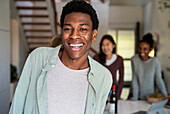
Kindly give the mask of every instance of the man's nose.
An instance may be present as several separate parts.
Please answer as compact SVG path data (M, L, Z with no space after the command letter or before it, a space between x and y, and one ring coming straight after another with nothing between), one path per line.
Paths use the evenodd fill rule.
M78 30L73 30L71 36L71 38L76 39L76 38L80 38L80 35Z

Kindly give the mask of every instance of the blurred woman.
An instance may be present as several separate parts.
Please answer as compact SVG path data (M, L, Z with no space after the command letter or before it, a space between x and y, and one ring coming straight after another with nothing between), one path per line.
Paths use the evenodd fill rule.
M152 34L148 33L149 34L144 35L142 40L140 41L138 50L138 54L133 57L132 57L131 61L132 65L132 75L133 73L132 80L132 88L133 100L137 100L139 99L143 100L146 99L146 96L151 94L155 93L155 85L156 85L163 95L163 96L167 97L167 93L164 82L163 81L161 73L161 69L159 61L157 57L150 57L149 54L153 47L154 42L152 38Z
M104 35L101 40L100 45L100 53L94 56L94 59L103 65L107 68L108 68L112 75L113 80L113 84L116 85L116 93L119 100L121 94L124 82L123 80L124 78L124 71L123 58L120 56L116 54L116 44L111 35ZM118 70L119 72L119 80L117 84L116 79L117 81L116 77L116 74Z

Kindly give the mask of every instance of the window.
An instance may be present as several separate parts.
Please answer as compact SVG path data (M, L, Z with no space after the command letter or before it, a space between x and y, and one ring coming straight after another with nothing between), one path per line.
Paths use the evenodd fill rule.
M108 34L112 35L116 43L117 44L116 49L117 54L123 57L124 61L124 81L127 82L131 81L132 79L131 60L130 62L131 57L135 55L135 30L133 29L124 29L126 30L120 29L113 29L115 30L110 30L109 29ZM119 76L117 74L117 80Z
M112 36L114 39L116 43L117 44L116 49L117 54L123 57L124 61L124 86L129 87L130 87L131 82L132 80L132 76L131 61L131 57L135 55L135 30L133 29L113 29L115 30L110 30L109 29L108 34L112 35ZM130 89L128 88L123 88L121 95L121 99L127 99L127 98L129 94ZM117 80L119 80L119 75L117 72Z
M155 50L153 48L149 54L150 57L154 57L155 55Z

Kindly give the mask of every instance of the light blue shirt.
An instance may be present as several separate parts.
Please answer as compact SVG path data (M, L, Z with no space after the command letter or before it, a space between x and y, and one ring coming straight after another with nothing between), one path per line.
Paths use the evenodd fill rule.
M9 114L46 114L47 110L47 75L49 70L53 67L55 67L57 57L61 46L59 46L55 48L43 47L35 49L28 57L24 67L18 84L13 99ZM104 109L108 95L109 92L112 84L112 76L110 72L104 67L94 60L89 56L88 57L88 58L90 66L90 71L88 75L89 86L88 89L86 104L85 114L103 114Z

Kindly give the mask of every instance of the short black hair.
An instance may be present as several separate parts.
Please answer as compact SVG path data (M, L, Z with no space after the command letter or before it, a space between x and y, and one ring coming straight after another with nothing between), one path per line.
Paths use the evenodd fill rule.
M64 20L64 19L66 15L71 13L74 12L80 12L85 13L89 15L90 15L92 22L93 26L92 29L95 30L93 29L98 29L99 22L96 12L92 6L88 3L82 0L73 0L69 2L63 7L63 8L60 20L61 28L63 28Z
M141 42L145 42L149 44L151 49L152 47L153 49L154 40L153 39L153 35L150 33L148 33L144 35L142 41L141 39L140 44Z

